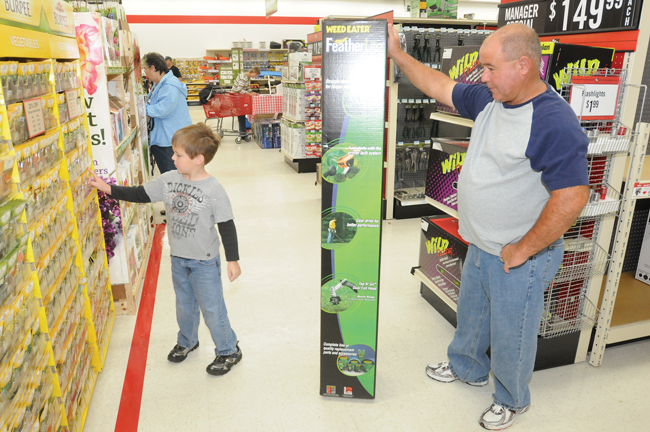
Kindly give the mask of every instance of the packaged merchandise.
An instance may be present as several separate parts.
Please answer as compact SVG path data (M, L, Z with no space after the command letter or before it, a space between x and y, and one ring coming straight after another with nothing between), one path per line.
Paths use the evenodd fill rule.
M23 89L20 84L19 75L19 66L18 62L8 62L8 69L6 77L7 81L5 96L5 100L7 104L11 104L23 100Z
M455 303L457 303L461 282L462 267L468 250L468 243L463 240L458 233L458 220L447 216L440 217L428 217L422 218L422 231L420 239L420 256L419 260L420 270L430 280Z
M29 139L29 134L26 119L24 112L24 108L22 103L14 103L14 104L7 106L7 112L10 129L11 137L14 146L15 146Z
M58 105L59 113L59 120L60 124L62 124L66 123L70 120L68 110L65 94L61 93L56 95Z
M13 177L12 179L13 168L16 157L15 155L6 155L0 158L0 165L2 168L2 176L0 180L0 202L2 202L13 192L15 192L15 187Z
M31 99L35 94L34 81L33 83L34 74L34 70L33 63L19 63L19 84L23 90L23 100L27 99Z
M459 176L469 144L469 140L452 140L437 138L432 143L428 159L427 179L425 190L425 195L430 198L454 210L457 210L457 184ZM404 165L403 170L409 170ZM406 164L406 157L403 163Z
M43 113L43 117L45 124L45 129L48 130L55 128L59 124L55 115L55 105L57 98L55 95L50 95L41 98L41 104Z

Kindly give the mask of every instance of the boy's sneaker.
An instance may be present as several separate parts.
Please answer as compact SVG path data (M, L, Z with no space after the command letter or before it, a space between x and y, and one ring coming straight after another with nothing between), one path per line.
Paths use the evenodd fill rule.
M427 365L426 370L427 375L431 378L437 381L445 383L449 383L455 381L459 379L453 372L449 366L449 362L443 362L436 365L432 364ZM489 378L487 380L479 382L466 382L466 384L473 386L481 387L487 385Z
M242 353L237 343L237 351L232 354L224 356L218 355L215 359L211 364L207 366L206 370L208 374L217 376L219 375L223 375L229 372L232 367L238 363L242 358Z
M519 414L525 413L529 409L530 405L527 406L518 410L513 410L505 407L495 402L484 412L479 420L479 424L485 429L499 431L507 428L512 425L516 416Z
M200 346L198 341L195 346L191 348L185 348L177 344L170 352L168 355L168 361L175 363L179 363L185 360L190 352L195 350Z

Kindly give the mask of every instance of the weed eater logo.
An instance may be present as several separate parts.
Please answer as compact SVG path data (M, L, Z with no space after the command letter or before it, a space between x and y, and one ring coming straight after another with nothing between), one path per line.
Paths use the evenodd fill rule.
M379 40L364 38L364 39L352 37L359 34L370 34L371 25L349 25L347 26L326 26L326 32L329 34L341 34L341 37L326 37L325 42L325 51L335 53L351 53L374 52L382 52L385 48L385 40Z

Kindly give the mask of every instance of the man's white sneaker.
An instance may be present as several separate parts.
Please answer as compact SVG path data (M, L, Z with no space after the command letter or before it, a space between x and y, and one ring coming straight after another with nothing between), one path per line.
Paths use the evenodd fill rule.
M493 403L482 415L478 422L484 429L498 431L503 430L511 426L516 416L529 410L530 405L527 406L518 410L513 410L505 407L497 403Z
M438 364L431 364L427 365L426 370L426 374L431 378L437 381L445 383L449 383L460 379L454 374L449 365L449 362L443 362ZM466 382L466 384L474 386L480 387L484 386L488 384L488 380L478 382Z

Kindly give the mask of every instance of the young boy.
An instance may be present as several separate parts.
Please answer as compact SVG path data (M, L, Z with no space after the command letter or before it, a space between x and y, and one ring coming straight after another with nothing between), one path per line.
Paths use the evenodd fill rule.
M205 170L205 165L212 160L220 144L220 140L203 122L179 129L172 138L173 158L176 170L167 172L156 179L138 187L121 187L107 184L94 174L89 184L117 199L140 203L163 201L169 222L168 233L171 252L173 284L176 296L176 312L179 329L176 345L168 355L168 360L175 363L183 362L189 353L199 347L198 330L201 312L214 342L216 358L206 369L210 375L224 375L241 360L242 354L235 334L230 325L223 296L219 251L220 243L215 225L217 223L226 254L228 277L232 283L240 274L237 237L230 202L222 185Z

